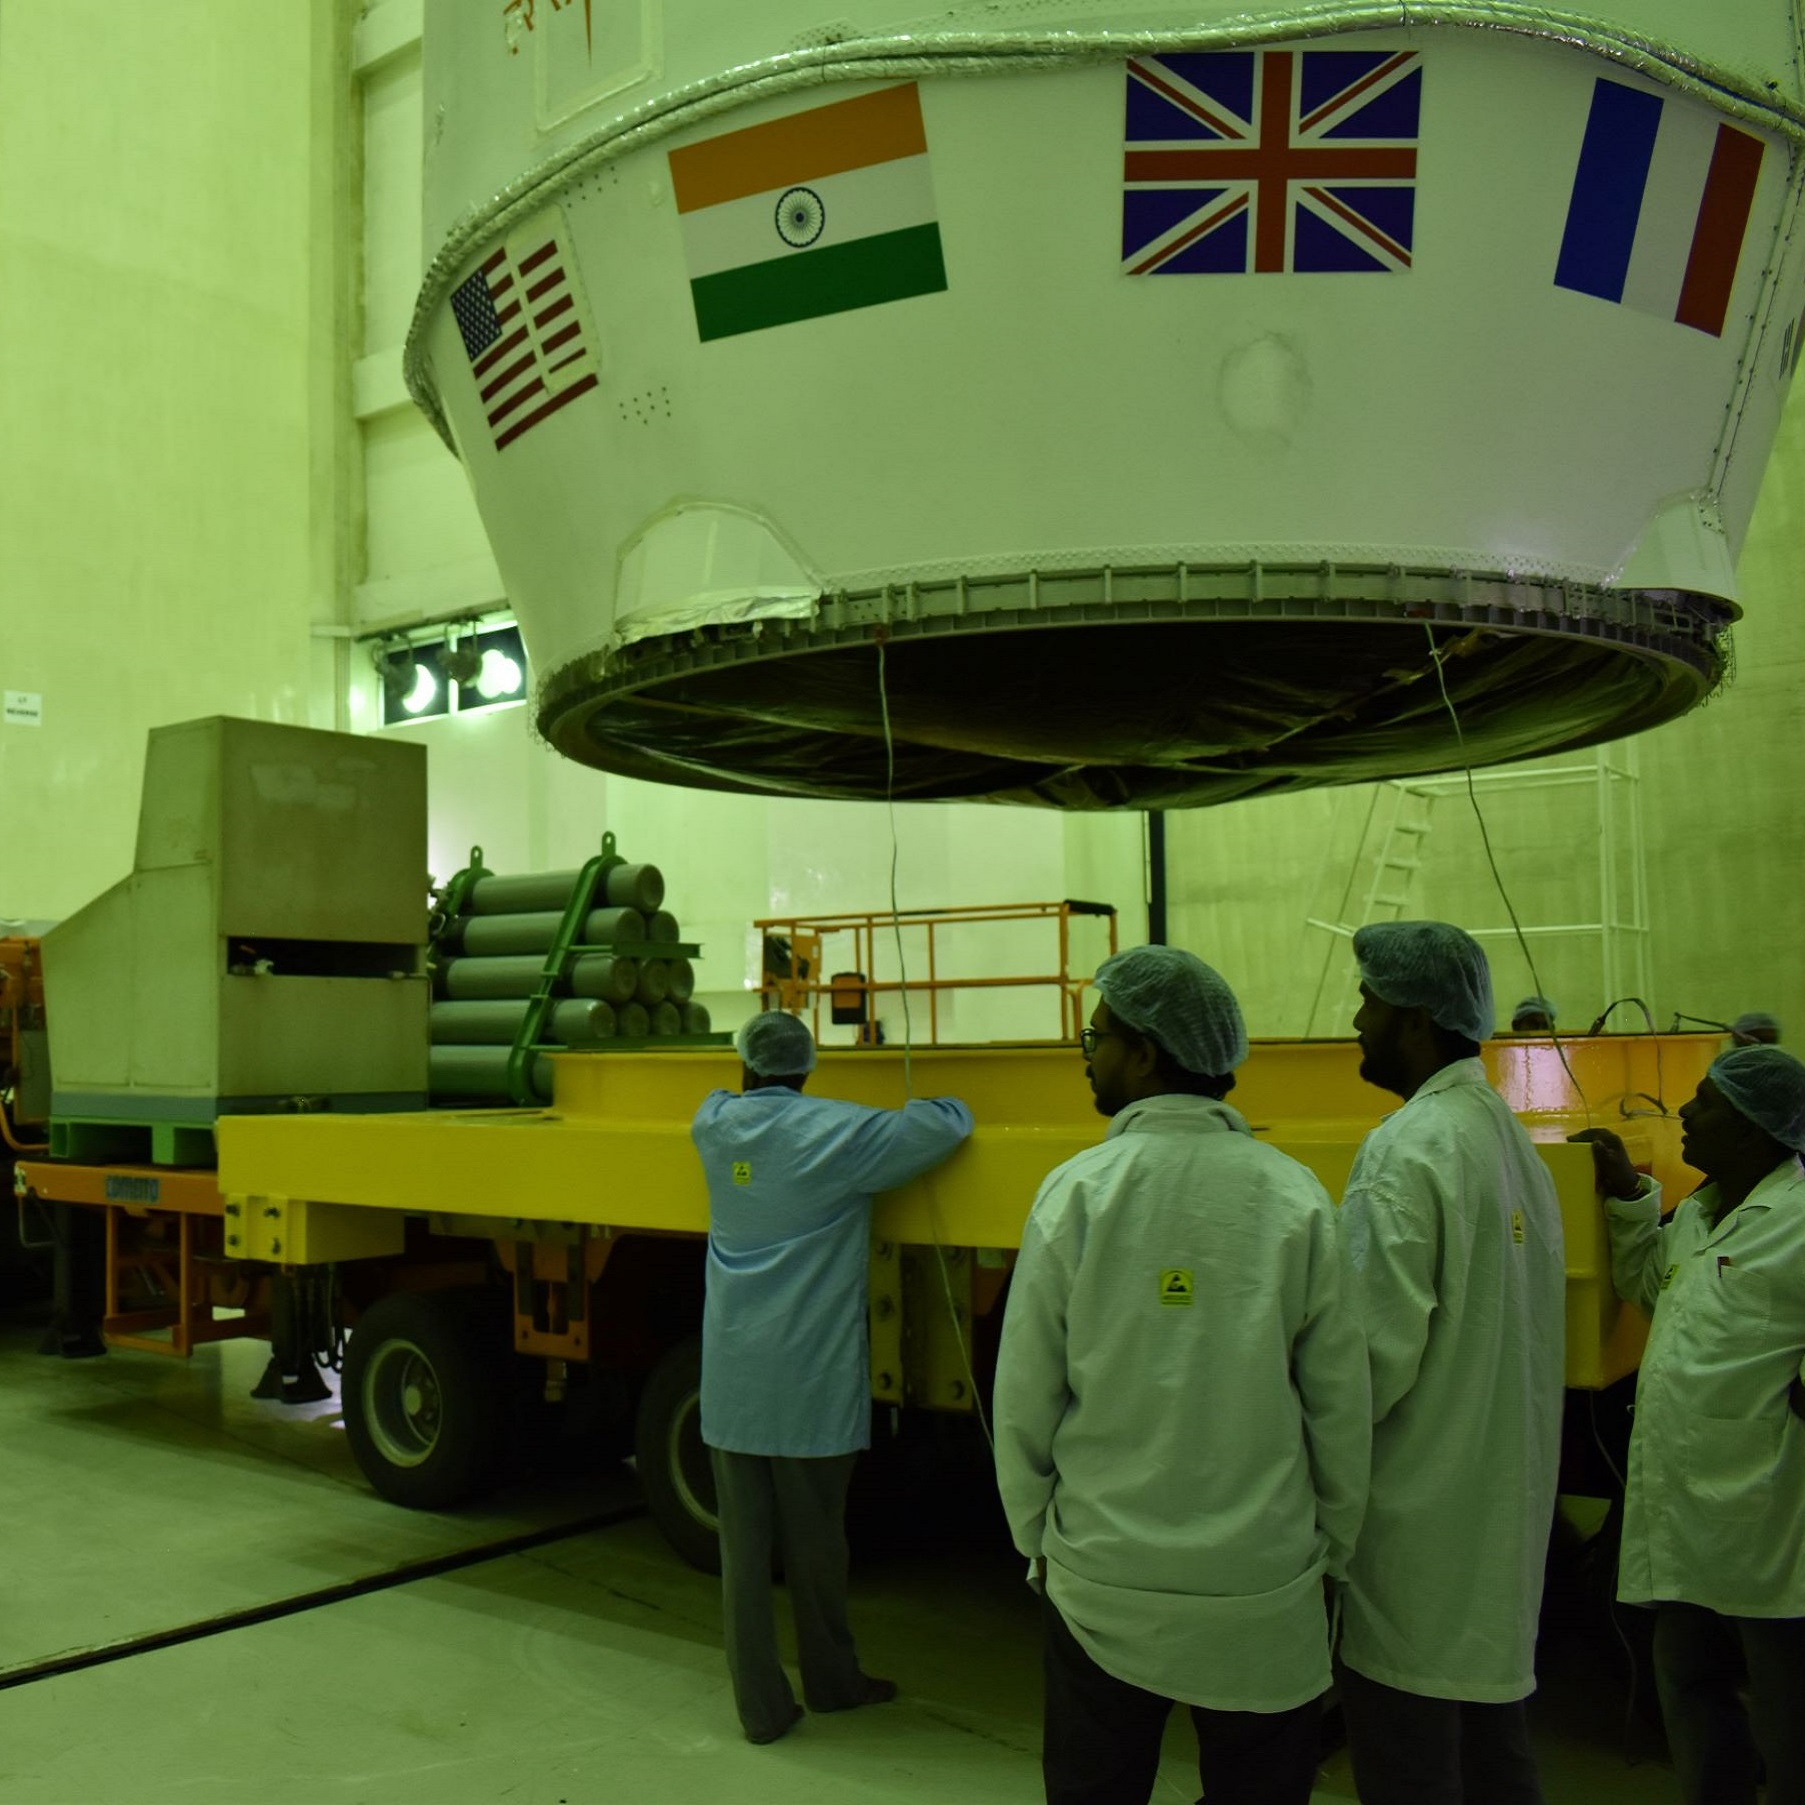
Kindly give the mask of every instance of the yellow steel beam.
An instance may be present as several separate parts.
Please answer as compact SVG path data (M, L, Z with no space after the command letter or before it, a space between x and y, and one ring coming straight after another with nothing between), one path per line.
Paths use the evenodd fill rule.
M461 1110L398 1115L231 1117L219 1122L220 1190L232 1197L285 1200L285 1253L309 1243L308 1206L328 1205L342 1234L354 1209L524 1224L554 1222L693 1234L707 1231L707 1197L687 1126L708 1091L738 1084L740 1068L731 1053L679 1051L556 1056L556 1107L543 1110ZM897 1048L824 1053L810 1092L891 1107L905 1100L905 1070L915 1095L959 1095L979 1124L972 1140L936 1171L879 1201L872 1230L878 1243L1012 1250L1040 1181L1054 1167L1103 1135L1075 1049L1041 1046L923 1049L907 1061ZM1486 1051L1493 1079L1524 1116L1555 1176L1568 1232L1571 1382L1596 1387L1633 1368L1641 1345L1636 1321L1610 1294L1607 1244L1587 1148L1566 1146L1565 1134L1592 1121L1624 1131L1639 1159L1680 1195L1697 1179L1677 1161L1677 1123L1659 1112L1689 1097L1717 1044L1710 1037L1622 1037L1566 1044L1563 1057L1545 1040L1496 1043ZM1359 1078L1357 1049L1349 1042L1257 1043L1232 1099L1265 1139L1306 1163L1339 1198L1360 1139L1393 1103Z

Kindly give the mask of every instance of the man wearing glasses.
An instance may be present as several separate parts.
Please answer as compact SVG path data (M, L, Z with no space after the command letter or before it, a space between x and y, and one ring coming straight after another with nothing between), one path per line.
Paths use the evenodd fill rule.
M998 1480L1014 1538L1046 1600L1043 1768L1049 1805L1145 1805L1156 1781L1162 1728L1175 1700L1192 1708L1205 1794L1222 1804L1307 1805L1316 1767L1319 1703L1331 1677L1323 1576L1344 1577L1364 1505L1371 1428L1367 1365L1330 1200L1306 1168L1257 1140L1224 1099L1249 1048L1238 1005L1225 980L1189 952L1150 946L1112 957L1094 980L1101 1000L1081 1041L1097 1110L1111 1120L1104 1141L1056 1169L1042 1187L1023 1235L999 1352L995 1397Z

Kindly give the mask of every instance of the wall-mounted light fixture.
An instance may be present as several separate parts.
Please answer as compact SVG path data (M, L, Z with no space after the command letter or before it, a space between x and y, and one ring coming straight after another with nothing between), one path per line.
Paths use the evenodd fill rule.
M381 725L388 726L524 703L528 686L528 664L518 628L511 623L483 625L468 623L383 636L366 643L381 681Z
M456 634L456 629L448 629L445 649L440 662L446 677L462 688L476 681L482 665L483 655L473 636L467 634L460 639Z

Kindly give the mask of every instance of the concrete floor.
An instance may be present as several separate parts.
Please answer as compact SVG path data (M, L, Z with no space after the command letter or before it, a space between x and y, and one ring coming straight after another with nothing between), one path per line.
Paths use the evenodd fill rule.
M799 1805L1031 1805L1039 1799L1036 1616L1016 1561L963 1512L938 1523L916 1506L902 1535L866 1528L855 1577L855 1620L867 1669L897 1678L904 1694L895 1706L807 1721L780 1745L754 1750L739 1738L720 1657L715 1583L681 1564L641 1515L386 1589L145 1651L142 1638L516 1536L630 1510L632 1479L622 1470L503 1492L480 1512L427 1518L377 1501L356 1471L330 1403L299 1412L246 1397L262 1365L257 1349L224 1345L184 1365L135 1353L70 1364L37 1357L34 1332L0 1328L0 1521L5 1522L7 1589L0 1620L0 1805L192 1805L248 1794L264 1805L677 1805L728 1798ZM1536 1712L1548 1805L1663 1804L1676 1796L1664 1765L1623 1762L1621 1657L1578 1640L1553 1657ZM1175 1713L1157 1799L1196 1798L1188 1725ZM96 1665L18 1683L35 1664L85 1650L103 1655ZM1322 1770L1319 1801L1354 1798L1343 1759Z

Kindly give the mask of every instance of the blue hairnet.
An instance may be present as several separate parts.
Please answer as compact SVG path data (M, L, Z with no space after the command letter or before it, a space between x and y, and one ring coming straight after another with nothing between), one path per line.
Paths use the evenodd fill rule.
M735 1038L735 1047L745 1065L756 1075L764 1077L805 1076L816 1068L816 1050L814 1040L807 1026L796 1016L780 1011L769 1011L755 1016L739 1029Z
M1550 1023L1554 1023L1557 1017L1556 1007L1550 999L1539 995L1531 995L1520 1000L1514 1007L1511 1020L1513 1024L1525 1014L1539 1014L1545 1016Z
M1186 950L1158 944L1116 953L1099 968L1093 982L1113 1017L1159 1044L1186 1070L1204 1076L1225 1076L1245 1061L1249 1043L1238 1004L1228 984L1216 971Z
M1772 1035L1776 1041L1781 1033L1781 1025L1777 1017L1765 1011L1748 1011L1738 1016L1730 1025L1730 1031L1739 1044L1749 1044L1762 1035Z
M1740 1113L1787 1148L1805 1153L1805 1063L1776 1045L1759 1044L1731 1049L1718 1057L1709 1068L1708 1077L1726 1100Z
M1379 999L1397 1008L1423 1007L1440 1027L1478 1043L1493 1033L1494 1009L1489 966L1484 952L1472 937L1452 924L1432 921L1403 921L1370 924L1355 931L1352 944L1364 984Z

